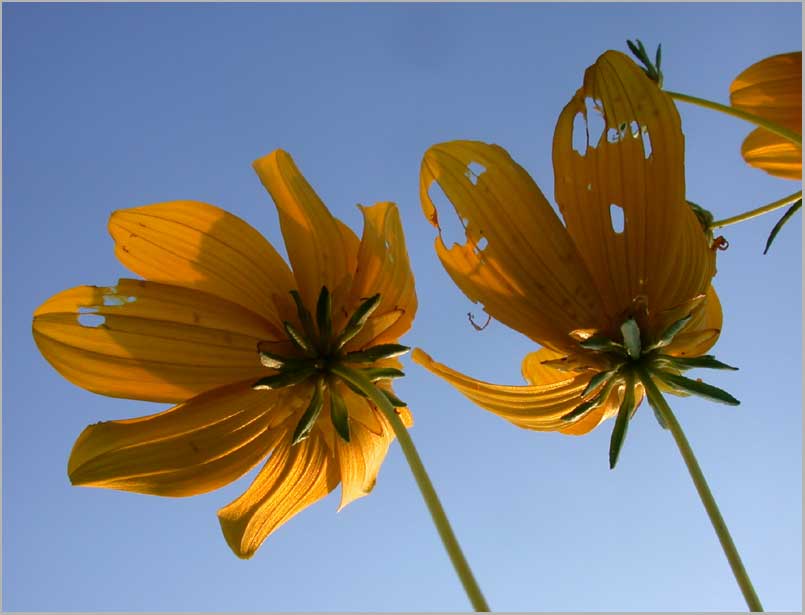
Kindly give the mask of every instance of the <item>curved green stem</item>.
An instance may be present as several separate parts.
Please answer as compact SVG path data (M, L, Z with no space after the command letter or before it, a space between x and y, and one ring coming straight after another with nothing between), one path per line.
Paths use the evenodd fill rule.
M478 612L489 612L490 610L457 540L435 490L406 428L402 423L393 406L382 392L364 375L344 365L332 366L332 372L365 393L384 414L391 424L397 437L447 552L474 610Z
M722 112L728 115L747 121L772 132L801 147L801 135L789 129L769 121L764 118L757 115L746 112L731 106L725 105L708 100L680 93L664 90L666 94L677 100L693 104L713 110Z
M726 525L694 454L685 436L670 407L655 384L648 370L642 366L637 368L640 379L645 389L648 401L664 420L670 430L684 460L699 495L717 535L738 584L751 612L762 612L763 608L755 591Z
M716 221L709 225L709 229L714 229L721 228L754 218L759 216L776 210L791 204L802 198L802 190L763 206L723 220Z

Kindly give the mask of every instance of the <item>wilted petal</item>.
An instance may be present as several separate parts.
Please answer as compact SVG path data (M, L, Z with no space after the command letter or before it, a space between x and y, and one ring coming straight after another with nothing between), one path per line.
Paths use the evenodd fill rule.
M109 488L163 496L191 496L217 489L239 478L269 453L281 432L273 428L288 415L290 409L284 392L251 390L252 380L212 390L161 413L140 418L97 423L86 428L75 442L68 465L68 473L74 485Z
M616 326L622 322L623 313L636 297L647 296L650 310L661 311L705 292L714 273L715 256L697 219L685 201L684 142L678 114L670 97L659 89L631 60L621 53L608 51L585 72L584 84L561 114L556 127L553 149L556 198L568 228L585 261L602 296L607 314L617 319Z
M33 334L40 351L56 370L76 385L100 394L152 401L178 402L214 388L251 378L256 380L268 373L258 361L257 346L261 340L272 339L275 329L264 319L243 307L202 291L146 281L121 279L115 287L81 286L59 293L46 301L34 313Z
M486 311L496 319L540 342L561 348L569 343L568 332L578 328L601 326L603 318L601 304L591 278L566 230L530 176L501 147L478 142L458 141L436 145L427 151L421 166L420 196L425 216L439 228L439 218L429 190L436 181L451 202L464 227L467 242L447 249L440 234L436 241L436 250L446 269L455 282L471 300L482 302Z

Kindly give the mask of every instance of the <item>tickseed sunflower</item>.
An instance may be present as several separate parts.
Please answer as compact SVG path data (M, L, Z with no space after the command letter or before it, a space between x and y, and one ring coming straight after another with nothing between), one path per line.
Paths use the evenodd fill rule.
M730 87L730 102L733 107L762 118L802 136L802 51L771 56L752 65L735 78ZM802 153L801 145L763 128L755 128L742 143L742 155L749 165L763 170L772 175L788 179L801 180Z
M334 372L358 374L362 383L375 382L406 426L412 425L409 410L392 392L390 380L402 375L397 357L408 349L396 342L410 327L418 305L397 208L388 202L360 208L365 222L361 239L331 215L286 152L278 150L254 162L254 168L276 204L291 268L256 230L237 217L211 205L190 201L168 202L114 212L108 224L120 261L143 279L122 279L113 287L82 286L59 293L43 303L34 313L33 334L41 353L66 379L88 390L109 396L178 404L163 412L139 418L98 423L86 428L75 443L67 465L71 483L166 496L189 496L208 492L236 480L270 454L268 459L244 494L217 513L227 543L239 557L249 558L271 533L297 513L342 484L340 508L371 491L394 434L390 421L354 382L347 382Z
M474 302L481 302L489 315L543 346L521 362L526 386L495 385L458 373L416 348L412 359L449 382L475 403L523 428L577 435L587 433L609 417L617 416L610 451L610 466L615 466L628 422L644 396L647 380L667 391L680 394L697 393L730 403L738 402L724 392L681 375L692 367L728 367L705 354L718 338L722 322L721 304L710 282L715 273L715 251L685 198L684 143L678 113L671 99L626 56L610 50L586 71L583 85L559 116L553 143L556 198L564 225L529 174L499 146L461 140L437 145L426 151L421 170L420 194L425 215L440 231L434 246L443 265L458 287ZM429 190L438 183L464 226L466 243L448 248L442 239L437 210Z

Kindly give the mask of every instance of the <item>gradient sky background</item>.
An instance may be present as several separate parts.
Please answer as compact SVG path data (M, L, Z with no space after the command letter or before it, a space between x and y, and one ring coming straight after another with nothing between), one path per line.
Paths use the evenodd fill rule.
M530 172L552 201L551 141L557 115L581 84L584 69L607 49L626 50L625 39L639 37L652 49L662 41L667 88L726 102L730 80L757 59L801 48L802 10L800 4L233 5L3 4L3 609L11 611L307 611L470 610L397 444L391 448L374 493L336 514L338 492L302 513L270 537L251 561L240 561L229 551L219 530L215 511L244 491L253 473L223 490L186 500L70 487L65 464L75 437L91 422L151 414L166 406L106 398L79 389L60 377L40 356L30 334L31 312L51 294L81 284L111 285L128 273L115 259L105 223L114 209L183 198L218 204L248 221L284 253L274 206L249 165L278 146L289 151L332 212L360 233L361 219L355 204L394 199L401 209L420 301L418 318L404 342L422 347L442 362L493 382L521 384L520 361L535 345L496 322L477 333L466 320L468 310L483 322L482 307L471 304L449 280L432 248L435 232L420 212L417 181L421 156L431 143L462 138L499 143ZM503 611L741 611L746 607L675 445L645 404L635 416L616 471L606 463L612 421L581 438L521 430L478 408L406 357L407 376L396 388L415 414L414 438L491 607ZM716 285L724 307L724 329L714 353L741 372L696 372L743 400L737 408L671 397L766 609L801 611L802 536L801 215L783 230L767 257L761 251L777 214L724 230L731 247L719 255ZM683 104L688 196L723 218L785 196L799 187L745 166L738 151L749 124ZM449 239L455 218L443 214Z

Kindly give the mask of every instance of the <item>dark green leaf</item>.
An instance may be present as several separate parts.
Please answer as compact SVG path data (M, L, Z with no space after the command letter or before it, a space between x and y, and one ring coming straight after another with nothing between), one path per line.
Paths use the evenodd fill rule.
M305 363L304 359L286 357L265 351L258 351L261 363L264 366L272 369L283 370L301 368Z
M640 357L641 353L641 347L640 330L635 320L630 318L623 323L620 328L627 352L631 358L636 359Z
M647 353L649 351L667 346L672 342L674 338L688 323L692 317L692 313L688 315L670 325L662 334L658 341L646 348Z
M332 297L326 286L322 286L318 300L316 313L317 323L320 339L323 343L330 340L332 336Z
M311 314L304 305L298 291L293 290L289 292L292 296L296 305L298 316L303 328L304 333L307 339L307 345L312 346L315 342L317 336L315 331Z
M405 374L399 369L391 367L376 367L374 368L364 368L360 370L370 381L375 382L385 379L394 379L403 377Z
M405 407L408 405L403 401L401 400L395 395L391 392L383 388L379 388L379 389L394 407Z
M349 417L347 409L344 401L340 394L337 393L334 387L330 387L330 401L331 419L337 433L346 442L350 441Z
M654 370L652 373L671 386L686 393L697 395L710 400L729 405L740 405L739 401L724 390L700 381L694 380L678 375L658 370Z
M613 370L603 371L596 374L591 378L586 388L581 394L582 398L586 397L600 385L612 377L618 370Z
M593 336L579 343L581 347L588 350L599 351L625 352L625 349L623 345L603 336Z
M378 306L381 298L379 293L367 299L363 302L353 314L339 337L336 349L340 348L356 335L365 325L368 319Z
M301 383L311 376L316 370L312 367L306 366L297 369L284 371L277 374L260 379L251 387L255 390L274 390Z
M775 225L772 230L767 240L763 254L765 255L768 251L777 235L782 228L788 221L802 206L802 199L799 199L789 208Z
M697 357L674 357L666 355L659 355L659 359L680 370L685 370L695 368L705 368L738 371L737 367L730 366L715 359L714 355L704 355Z
M284 321L283 324L285 330L293 344L300 350L307 353L311 352L311 348L307 339L297 331L293 325L289 321Z
M359 363L365 363L374 362L383 359L398 357L408 352L410 348L406 346L398 344L380 344L364 350L347 353L344 357L344 361Z
M323 401L324 381L320 378L316 384L313 395L308 406L295 429L292 438L292 446L302 441L308 437L320 414L323 407Z
M634 384L634 379L630 374L626 379L626 386L623 399L619 409L611 437L609 455L609 460L610 468L614 469L618 459L628 428L628 424L635 407Z
M615 377L616 369L611 378L608 379L600 391L591 399L581 404L560 418L565 421L572 421L579 417L588 411L600 406L609 396L611 391L618 379Z

